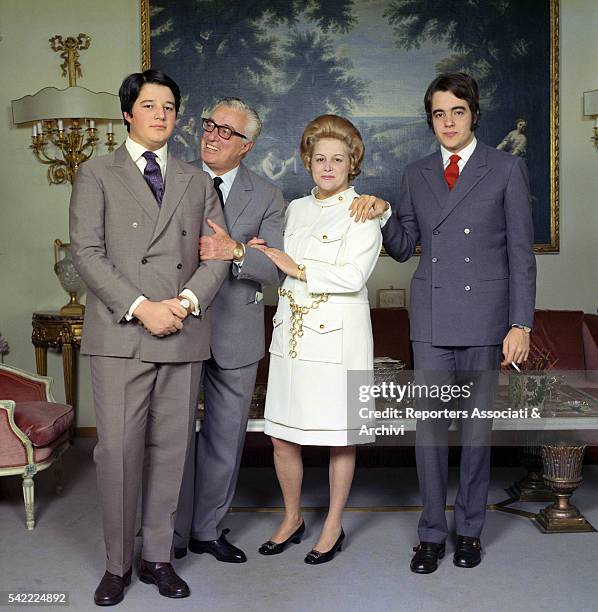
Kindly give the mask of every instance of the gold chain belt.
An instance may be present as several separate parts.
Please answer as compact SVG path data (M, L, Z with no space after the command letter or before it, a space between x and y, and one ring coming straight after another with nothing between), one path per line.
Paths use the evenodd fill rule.
M310 310L314 310L318 308L320 304L327 302L329 297L328 293L316 294L319 296L308 306L303 306L299 305L295 302L293 294L291 290L278 288L278 296L288 298L291 311L290 349L289 354L290 358L297 358L297 353L296 349L297 345L296 337L303 337L303 318Z

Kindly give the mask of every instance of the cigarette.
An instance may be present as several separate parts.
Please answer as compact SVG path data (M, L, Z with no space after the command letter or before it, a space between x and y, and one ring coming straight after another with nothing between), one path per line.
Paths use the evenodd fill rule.
M511 365L517 372L521 372L521 370L517 365L516 363L512 361L511 364Z

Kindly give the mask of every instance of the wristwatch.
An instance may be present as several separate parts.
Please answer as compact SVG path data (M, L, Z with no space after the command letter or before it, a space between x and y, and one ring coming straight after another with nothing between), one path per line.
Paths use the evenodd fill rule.
M529 334L531 332L531 328L527 326L519 324L513 324L511 327L517 328L522 330L527 334Z
M181 306L187 310L187 315L191 315L193 310L193 306L191 302L187 297L182 296L178 295L177 298L180 302Z
M242 243L240 242L236 242L236 244L232 252L232 257L233 261L238 263L239 262L244 259L245 253L245 251Z

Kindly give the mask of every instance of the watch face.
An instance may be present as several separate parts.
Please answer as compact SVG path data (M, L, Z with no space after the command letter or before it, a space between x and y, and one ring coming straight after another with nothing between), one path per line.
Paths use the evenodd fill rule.
M180 300L181 306L186 309L190 307L190 302L187 298L183 298L185 299Z

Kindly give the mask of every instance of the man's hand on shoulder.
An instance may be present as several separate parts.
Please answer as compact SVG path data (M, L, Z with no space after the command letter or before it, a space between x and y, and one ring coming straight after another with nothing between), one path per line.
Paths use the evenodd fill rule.
M233 259L233 252L237 242L230 237L226 230L208 218L207 223L214 232L211 236L204 235L199 238L199 244L200 256L202 260L227 260L229 261Z
M372 195L361 195L353 200L349 208L350 216L353 217L356 223L360 221L364 222L369 219L369 220L377 218L383 215L388 210L389 206L388 202Z
M174 298L163 302L153 302L149 300L145 300L138 305L133 314L143 325L146 330L153 335L159 337L163 337L174 333L183 328L183 324L182 320L187 316L187 311L182 307L177 299Z

